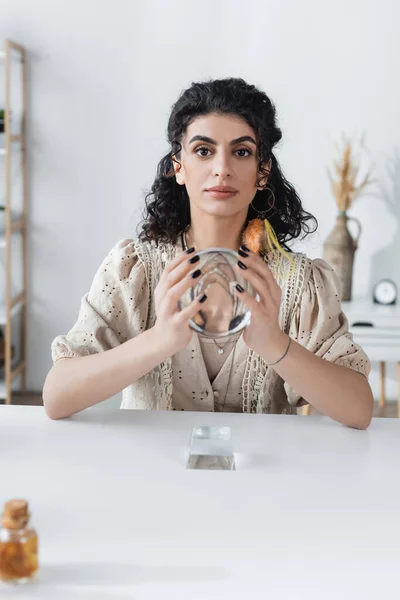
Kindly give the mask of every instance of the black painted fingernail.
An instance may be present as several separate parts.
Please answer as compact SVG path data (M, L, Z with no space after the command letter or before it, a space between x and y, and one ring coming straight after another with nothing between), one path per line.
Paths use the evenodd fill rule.
M240 284L236 284L236 288L240 293L244 292L244 289Z
M247 258L249 255L245 252L243 250L239 249L238 252L239 255L245 258Z
M207 300L207 296L208 295L204 294L200 297L199 302L201 303L205 302L206 298Z
M190 258L188 262L191 264L193 264L199 261L200 259L201 258L197 255L196 255L191 258Z
M195 250L195 248L194 247L190 247L192 248L188 248L186 251L186 254L190 254L194 252Z
M192 277L193 279L198 278L201 274L201 270L200 269L196 270L196 271L192 273Z
M238 263L237 263L239 267L243 270L247 270L247 266L241 261L239 259Z
M244 251L249 252L250 252L250 249L246 246L243 244L242 243L241 247Z

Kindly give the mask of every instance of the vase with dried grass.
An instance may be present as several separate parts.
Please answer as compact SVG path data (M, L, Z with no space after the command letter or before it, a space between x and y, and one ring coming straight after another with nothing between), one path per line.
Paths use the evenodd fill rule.
M334 162L336 176L335 180L328 169L328 175L331 182L332 191L337 203L338 213L335 226L325 241L323 248L323 258L333 267L341 282L342 288L342 301L351 301L354 257L362 230L360 220L348 216L348 210L364 188L372 182L369 171L358 185L357 180L360 168L355 163L354 151L350 140L345 139L340 160ZM347 227L350 220L357 224L357 232L354 238Z

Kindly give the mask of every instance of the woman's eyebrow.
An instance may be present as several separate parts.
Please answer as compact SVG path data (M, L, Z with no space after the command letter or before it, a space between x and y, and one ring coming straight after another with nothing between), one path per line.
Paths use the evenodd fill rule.
M256 141L250 136L242 136L230 142L230 145L235 145L244 142L250 142L257 146Z
M196 135L190 140L189 144L191 144L197 141L201 141L213 145L217 146L217 142L211 138L204 136L200 135ZM232 146L246 141L249 142L254 143L252 144L257 145L255 140L250 136L242 136L238 138L231 141L230 144Z

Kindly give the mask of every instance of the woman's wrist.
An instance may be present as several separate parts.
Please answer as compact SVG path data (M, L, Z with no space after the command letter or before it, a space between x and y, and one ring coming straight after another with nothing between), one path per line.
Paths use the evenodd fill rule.
M260 355L270 367L281 362L285 357L290 349L290 345L291 341L290 337L285 333L283 331L279 330L276 335L273 336L266 340L265 347L259 353Z
M144 332L146 335L147 341L153 349L155 354L159 360L160 363L171 357L176 351L166 336L164 332L159 330L156 325Z

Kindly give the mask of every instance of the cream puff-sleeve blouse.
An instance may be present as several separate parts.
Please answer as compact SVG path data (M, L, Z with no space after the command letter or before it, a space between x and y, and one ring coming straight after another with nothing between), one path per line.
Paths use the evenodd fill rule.
M122 408L134 408L180 410L293 413L296 407L304 403L301 397L253 352L248 349L241 335L234 343L228 344L222 359L217 353L217 347L193 333L191 341L187 347L168 359L149 374L123 391ZM115 245L98 269L89 291L82 299L77 322L67 334L56 337L51 348L54 363L63 358L79 357L109 350L140 334L155 323L153 291L164 266L181 248L180 244L158 247L152 244L135 240L122 240ZM359 372L368 377L370 370L370 363L362 348L354 342L348 330L348 321L341 309L338 279L330 266L321 259L311 260L301 255L294 255L302 276L293 275L292 293L283 287L282 302L290 305L283 306L281 326L293 339L321 358ZM218 346L223 345L224 341L218 340Z

